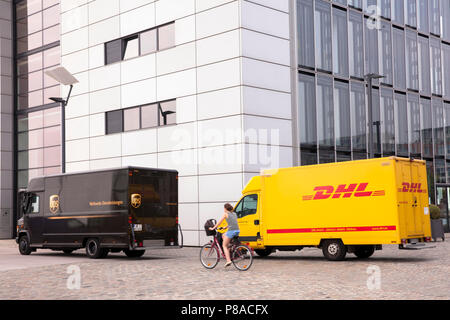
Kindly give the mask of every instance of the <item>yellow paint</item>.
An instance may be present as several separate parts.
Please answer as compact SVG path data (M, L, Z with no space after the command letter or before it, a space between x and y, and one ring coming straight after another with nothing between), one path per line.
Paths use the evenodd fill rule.
M252 178L243 191L243 196L254 194L258 194L258 208L256 213L239 219L241 237L255 236L259 233L261 238L256 242L249 242L252 248L263 248L267 246L317 246L322 239L342 239L345 245L400 244L402 239L431 237L427 183L426 164L422 161L391 157L387 158L308 166L263 171L261 175ZM313 189L325 186L333 188L333 192L328 199L315 199L318 191ZM346 199L342 193L338 198L333 198L340 185L350 191L353 184L358 184L353 192L348 192L351 196ZM356 197L358 187L366 183L366 188L360 192L370 192L372 196ZM405 193L403 183L416 184L420 184L421 188L407 188ZM259 220L261 224L255 225L255 220ZM329 194L324 192L325 197Z

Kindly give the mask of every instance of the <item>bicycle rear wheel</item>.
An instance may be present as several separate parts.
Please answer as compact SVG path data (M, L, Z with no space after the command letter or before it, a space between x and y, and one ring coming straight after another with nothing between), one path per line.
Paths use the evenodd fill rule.
M220 255L218 251L216 246L214 246L210 243L208 243L201 248L200 253L200 260L203 266L208 269L212 269L216 267L220 259Z
M251 267L253 260L253 256L251 251L247 246L243 245L239 245L233 250L232 255L232 261L234 265L237 269L241 271L245 271L249 269Z

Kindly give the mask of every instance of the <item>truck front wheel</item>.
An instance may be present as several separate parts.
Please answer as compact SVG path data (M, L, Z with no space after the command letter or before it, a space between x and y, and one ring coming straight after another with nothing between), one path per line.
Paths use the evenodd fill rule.
M24 235L20 237L19 242L19 251L21 255L30 255L33 250L30 245L30 243L28 237L29 236Z
M340 239L337 239L333 240L325 240L322 245L322 250L323 254L328 260L333 261L340 261L344 260L347 252L347 249Z
M86 254L89 258L96 259L103 258L105 249L100 248L100 244L98 240L94 238L90 238L92 239L88 239L86 243Z
M268 248L264 249L258 249L254 250L255 252L258 256L263 258L269 256L273 251L273 249L271 248Z
M358 258L362 259L366 259L370 257L374 254L375 250L375 246L360 246L362 247L358 247L354 253Z

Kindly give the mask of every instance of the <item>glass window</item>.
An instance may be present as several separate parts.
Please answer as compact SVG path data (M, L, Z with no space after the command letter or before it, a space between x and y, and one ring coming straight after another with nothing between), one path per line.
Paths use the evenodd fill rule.
M409 94L408 97L408 104L409 126L409 135L410 153L413 155L421 155L421 142L420 127L421 129L420 122L420 114L419 95Z
M53 108L45 110L44 111L44 118L43 125L44 127L48 127L58 125L62 124L61 123L61 108L59 107L55 107L57 108Z
M349 153L337 152L336 157L336 162L345 162L350 161L352 160L351 155L351 153Z
M157 28L152 30L141 33L139 37L140 41L140 47L141 53L142 55L150 53L157 51Z
M349 72L348 61L348 39L347 16L347 11L336 8L333 8L333 72L344 77L348 77Z
M406 95L396 93L394 97L394 104L396 123L396 135L397 155L405 156L409 156L408 143L409 136L408 133L408 123L407 106Z
M334 81L334 108L335 128L336 146L337 150L351 151L351 121L350 110L349 91L349 87L348 83L338 81Z
M43 149L35 149L33 150L29 150L28 153L28 168L42 168L43 166Z
M445 125L446 143L446 151L447 159L450 159L450 103L444 103L445 115Z
M54 67L58 66L61 62L61 53L59 45L58 47L53 48L47 50L43 52L44 58L44 68Z
M159 125L167 125L176 124L176 100L173 100L169 101L160 103L160 116Z
M441 35L441 31L440 12L440 7L439 0L428 0L429 6L430 26L430 33L439 36Z
M374 139L374 152L378 154L381 154L381 121L380 100L380 93L378 89L373 89L373 104L372 117L373 123L371 127L373 131ZM380 131L380 134L378 134L378 131Z
M319 149L319 162L320 164L333 163L335 162L335 153L333 150L323 149Z
M363 79L364 75L364 61L363 38L363 18L361 14L351 11L349 14L349 62L350 76L351 76Z
M315 77L313 76L303 74L299 74L298 92L299 104L299 126L300 144L303 146L317 146L316 104L315 85Z
M39 200L40 200L39 196L33 194L31 198L29 213L39 213L40 209L40 204Z
M395 129L394 106L393 93L392 89L383 88L380 92L381 96L380 103L382 118L382 126L381 124L383 151L384 155L395 155Z
M419 88L420 92L426 94L430 95L431 93L430 67L430 49L428 39L422 36L418 36L418 52L419 56L418 58L420 74L419 79Z
M28 130L31 130L41 128L43 127L43 111L35 111L37 112L32 112L28 114Z
M123 132L123 111L121 110L116 111L107 112L106 115L106 134L111 134L116 133Z
M334 139L334 117L333 94L333 83L332 78L324 76L317 76L317 109L318 131L319 147L334 147L335 142Z
M377 9L373 10L378 6L377 4L377 0L363 0L363 8L364 12L370 15L376 14L376 10L379 10Z
M348 4L350 7L359 8L357 9L362 9L362 0L348 0Z
M444 74L443 81L443 95L448 98L450 98L450 45L443 43L442 44L442 52L443 72L443 76Z
M420 120L421 127L422 145L422 149L423 157L429 158L433 158L433 140L432 119L432 115L431 100L425 99L420 99L421 117L421 122Z
M391 28L391 24L383 21L381 27L379 34L379 41L380 45L379 48L380 70L380 74L384 76L384 78L380 80L386 84L393 85L392 62L392 47Z
M123 52L124 50L123 56L123 60L125 60L139 56L139 40L137 36L135 37L123 40Z
M393 27L393 37L394 69L394 86L402 89L406 89L406 75L405 52L405 38L404 31ZM399 0L395 2L400 2Z
M367 149L366 134L367 130L366 123L366 115L365 92L365 86L361 83L352 82L351 84L350 105L351 109L352 133L353 151L364 151Z
M43 143L45 147L56 146L61 144L61 127L59 126L55 126L53 127L45 128L43 134Z
M149 128L156 127L159 125L158 121L159 117L158 116L159 112L157 104L153 104L151 105L143 106L141 109L141 116L142 128Z
M315 5L315 49L316 67L321 70L332 71L332 47L331 22L330 3L320 0L316 0Z
M432 93L438 95L442 95L442 65L441 54L440 41L434 38L430 38L431 58L431 83Z
M441 0L441 12L442 30L442 34L444 39L448 41L450 41L450 1L446 0Z
M298 62L300 66L315 68L314 47L314 17L313 0L297 0L297 22L298 44Z
M301 164L302 166L313 165L318 164L317 153L317 149L303 149L302 147L301 152Z
M366 51L365 60L365 67L366 73L372 73L379 74L378 48L378 30L371 25L368 21L368 19L364 19L365 23L365 53ZM374 83L378 83L377 79Z
M436 99L432 99L433 117L433 121L434 143L434 152L436 156L444 156L445 154L444 128L444 116L443 105L442 100Z
M380 0L381 12L381 14L384 18L389 19L391 18L391 0Z
M43 44L45 45L53 43L60 40L60 29L59 25L56 25L56 26L46 29L43 32Z
M416 0L406 0L406 8L405 12L406 16L406 24L409 26L413 27L417 27L417 5Z
M414 90L419 90L419 75L418 50L417 37L417 33L413 31L407 30L406 33L406 63L407 69L406 67L407 88Z
M428 1L430 0L418 0L418 30L425 33L429 33L429 22Z
M106 64L109 64L123 60L122 59L122 41L120 38L119 40L115 40L107 43L105 45Z
M141 129L140 128L140 108L130 108L132 109L128 109L124 110L124 131L128 131Z
M392 21L397 23L398 24L403 25L404 23L404 2L403 0L399 1L397 0L391 1L392 3Z
M244 197L239 203L236 207L235 211L236 213L238 218L242 218L246 216L253 215L257 213L258 197L259 196L255 194L253 195L249 195Z
M26 1L22 1L16 5L16 11L17 19L23 18L27 16L42 10L42 5L41 0L24 0Z
M176 46L175 45L175 23L172 23L158 28L158 50L162 50Z
M47 28L56 25L60 23L60 10L59 5L56 5L44 10L43 13L43 28Z
M443 159L435 159L435 170L436 174L435 181L437 183L446 183L446 177L445 160Z
M29 149L33 149L42 148L43 146L43 131L42 129L38 129L38 130L29 131L28 136L28 145Z
M61 148L60 146L57 146L53 147L45 148L43 152L44 156L44 167L51 167L60 166L61 164Z
M347 0L332 0L335 2L345 6L347 5Z

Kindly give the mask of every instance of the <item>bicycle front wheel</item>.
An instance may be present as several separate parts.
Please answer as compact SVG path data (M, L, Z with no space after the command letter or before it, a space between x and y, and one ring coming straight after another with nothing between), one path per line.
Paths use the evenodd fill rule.
M200 260L203 266L208 269L212 269L216 267L220 259L220 256L216 246L214 246L210 243L208 243L201 248L200 253Z
M247 246L243 245L239 245L233 250L232 257L232 261L234 265L237 269L241 271L245 271L247 270L251 267L253 260L253 256L251 251Z

